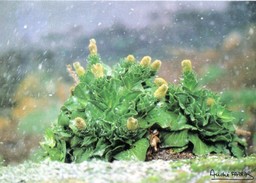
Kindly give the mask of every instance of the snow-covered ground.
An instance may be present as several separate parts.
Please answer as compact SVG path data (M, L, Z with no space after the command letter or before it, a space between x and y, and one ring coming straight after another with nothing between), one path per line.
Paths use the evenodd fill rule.
M88 182L93 183L118 182L132 182L170 182L174 180L182 175L188 178L193 175L193 176L197 175L195 173L191 173L191 171L187 165L182 166L177 169L171 167L172 161L168 161L156 160L158 161L143 162L121 161L116 161L112 163L101 161L95 161L85 162L78 164L69 164L57 162L53 162L45 161L41 163L36 163L26 162L20 165L4 167L0 168L0 182L20 183L23 182L53 182L51 183L60 182Z
M252 183L256 181L256 154L255 154L242 158L237 158L219 155L213 155L198 157L191 159L184 159L168 161L156 160L147 162L131 161L115 161L111 163L98 160L86 161L79 164L70 163L72 164L49 161L43 161L39 163L28 161L18 165L0 166L0 183L79 183L83 182L90 183L161 183L170 182L193 183L220 182L226 181L233 182L245 182Z

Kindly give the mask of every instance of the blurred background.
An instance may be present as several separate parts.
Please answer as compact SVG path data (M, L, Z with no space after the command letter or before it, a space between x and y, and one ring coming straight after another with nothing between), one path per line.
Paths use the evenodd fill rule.
M236 118L235 123L240 128L252 132L251 136L247 137L248 147L248 154L256 153L256 91L255 87L256 81L256 2L250 2L145 2L128 1L124 2L98 1L93 2L87 1L82 2L76 1L72 2L58 1L18 2L0 1L0 25L1 29L0 46L0 164L16 164L28 159L35 159L34 154L37 150L45 129L50 126L52 122L56 120L61 106L69 95L69 88L74 84L66 70L66 65L78 60L86 68L87 46L90 38L96 38L99 52L104 62L110 65L117 63L119 59L125 57L129 54L133 54L139 61L144 55L148 55L155 59L159 59L164 62L159 74L170 82L177 83L181 74L180 61L184 59L192 60L194 69L198 72L201 86L208 88L220 94L224 103L233 111Z

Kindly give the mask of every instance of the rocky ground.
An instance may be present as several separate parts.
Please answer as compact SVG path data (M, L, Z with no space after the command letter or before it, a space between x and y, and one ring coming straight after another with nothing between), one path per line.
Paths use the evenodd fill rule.
M248 157L239 159L223 156L216 156L198 157L190 159L168 160L169 161L159 160L155 160L144 162L122 161L115 161L111 163L97 160L88 161L78 164L68 164L56 162L45 161L38 163L28 161L18 165L0 166L0 182L21 183L32 183L36 182L43 183L78 183L82 182L99 183L111 182L116 183L157 183L172 182L175 180L179 180L179 182L210 182L214 179L219 179L224 178L231 181L236 179L236 182L256 182L256 155L252 155ZM220 182L224 180L219 180Z

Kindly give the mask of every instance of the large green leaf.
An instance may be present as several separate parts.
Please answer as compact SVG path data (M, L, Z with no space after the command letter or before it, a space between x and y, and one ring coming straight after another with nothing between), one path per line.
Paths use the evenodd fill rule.
M75 88L73 92L73 95L80 99L81 100L87 100L88 97L84 91L86 90L85 86L86 87L85 83L79 83Z
M114 156L115 159L120 160L135 160L144 161L146 157L146 153L149 146L149 142L146 138L142 138L144 139L141 139L135 143L134 144L129 150L123 151Z
M224 109L219 109L217 113L217 115L221 120L223 122L230 122L234 120L235 119L232 115L232 113L230 113L227 109L223 108Z
M204 136L213 136L217 135L222 134L225 132L227 132L221 124L220 124L216 121L211 121L211 123L210 123L203 128L202 131Z
M104 106L99 103L96 102L98 101L92 101L86 106L85 111L86 118L89 120L87 121L91 121L96 118L102 118L104 115L104 110L105 106ZM97 105L94 105L95 104Z
M191 143L192 141L193 147L194 145L193 149L193 153L197 155L203 155L208 154L214 150L214 148L210 145L208 145L201 140L198 136L198 134L194 134L190 133L188 138Z
M179 92L175 93L175 96L177 100L179 103L180 108L182 109L186 109L188 101L189 95L186 93L182 92Z
M186 130L180 130L182 131L172 132L162 132L160 133L161 145L162 148L169 147L183 147L187 145L189 141L188 140L188 131Z
M148 93L146 94L140 95L138 98L136 106L136 110L141 113L141 112L144 113L149 113L155 106L155 99L151 93L149 95Z
M67 99L68 100L64 103L64 107L61 108L64 109L64 108L68 110L69 111L74 111L80 109L82 109L83 110L85 106L85 104L83 100L81 100L75 96L71 96L71 97Z
M139 125L144 128L147 127L151 126L156 123L162 127L160 128L171 128L171 123L176 121L177 117L177 115L169 111L168 111L164 108L159 107L155 107L154 109L150 111L144 121L143 119L141 123L139 121Z
M188 129L193 130L197 130L197 128L187 123L187 118L183 115L181 113L178 115L176 115L176 119L171 121L171 124L170 129L173 131L185 130Z
M132 91L122 88L123 89L120 89L118 94L120 95L120 102L124 103L128 103L135 100L141 92L141 91L136 90L132 90Z

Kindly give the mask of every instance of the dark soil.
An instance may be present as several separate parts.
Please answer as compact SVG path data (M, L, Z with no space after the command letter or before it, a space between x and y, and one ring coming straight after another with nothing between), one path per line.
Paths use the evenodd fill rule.
M156 152L155 152L151 149L150 149L147 154L146 161L157 160L161 159L162 160L172 160L187 159L191 159L196 157L189 151L186 151L178 153L173 152L172 149L160 149Z

